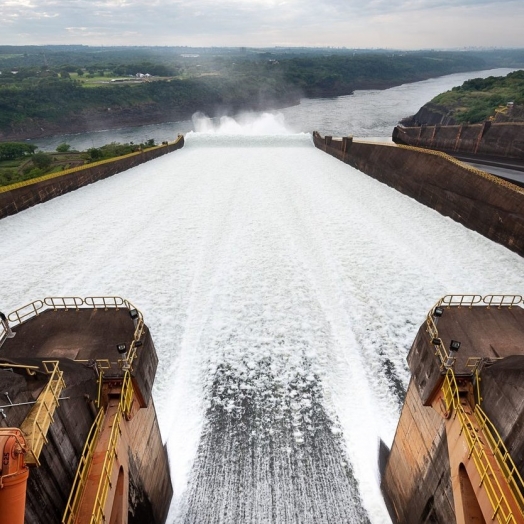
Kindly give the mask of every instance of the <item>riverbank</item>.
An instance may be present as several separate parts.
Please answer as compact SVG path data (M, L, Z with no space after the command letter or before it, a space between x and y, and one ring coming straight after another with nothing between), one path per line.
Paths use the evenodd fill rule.
M189 119L195 112L202 112L212 117L236 114L247 111L268 111L291 107L300 103L301 98L318 99L346 96L361 90L381 90L451 74L477 71L487 64L481 58L471 56L468 60L461 53L444 53L433 52L424 54L414 53L406 55L367 54L360 56L333 56L246 60L219 65L215 62L181 77L144 82L136 85L121 83L93 86L76 73L57 77L31 68L19 70L13 78L1 78L0 105L5 108L0 117L0 141L12 141L50 137L59 134L75 134L142 125L152 125ZM110 68L103 76L111 75L115 72Z

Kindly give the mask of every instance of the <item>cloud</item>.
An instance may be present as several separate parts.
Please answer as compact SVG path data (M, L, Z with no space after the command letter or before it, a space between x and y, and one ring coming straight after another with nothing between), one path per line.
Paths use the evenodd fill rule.
M241 46L310 45L358 47L385 47L408 48L462 46L524 46L524 33L521 28L524 17L524 6L521 1L505 0L360 0L120 0L0 0L0 44L15 44L76 43L75 37L80 42L95 45L150 45Z

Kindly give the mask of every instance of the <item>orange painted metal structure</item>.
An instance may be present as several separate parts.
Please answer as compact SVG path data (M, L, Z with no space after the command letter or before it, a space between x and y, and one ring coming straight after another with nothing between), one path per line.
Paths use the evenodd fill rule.
M25 455L27 451L27 447L25 439L22 433L19 429L11 428L0 428L0 449L2 453L2 468L0 474L0 524L24 524L24 519L27 481L29 473L28 467L25 463Z

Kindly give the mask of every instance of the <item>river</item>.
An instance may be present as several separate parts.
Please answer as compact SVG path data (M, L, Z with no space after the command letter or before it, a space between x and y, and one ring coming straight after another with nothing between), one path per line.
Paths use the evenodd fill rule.
M326 99L302 99L299 105L272 112L284 121L290 132L309 132L318 131L322 134L337 136L353 135L359 137L388 138L398 121L417 112L419 108L438 94L461 84L466 80L477 77L504 76L515 69L500 68L491 70L454 74L413 83L405 84L385 90L367 90L357 91L351 95ZM129 142L140 143L152 138L158 143L167 140L172 140L180 133L184 134L195 129L194 121L183 121L118 129L37 139L29 141L45 151L54 151L58 144L66 142L79 151L94 147L98 147L111 142ZM257 122L259 134L263 132L263 125L259 120L260 113L237 115L244 128L249 127L250 123Z

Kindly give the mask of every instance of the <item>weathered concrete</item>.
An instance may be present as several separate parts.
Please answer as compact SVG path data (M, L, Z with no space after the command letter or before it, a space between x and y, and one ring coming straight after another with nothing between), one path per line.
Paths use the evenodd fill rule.
M33 524L61 522L81 454L97 410L94 402L98 395L98 373L94 364L97 359L105 367L102 400L107 409L103 422L103 429L97 446L100 468L103 462L115 414L119 404L124 370L118 361L123 357L117 350L117 345L125 343L128 349L136 339L136 326L126 306L105 308L76 307L39 310L39 314L18 325L13 324L14 338L0 339L0 363L12 366L12 370L0 367L0 391L7 391L13 403L34 401L50 378L43 370L42 360L57 360L63 373L66 386L61 395L67 399L60 402L47 436L48 440L40 456L41 466L32 469L29 476L25 522ZM166 519L172 494L167 454L162 442L151 393L158 360L149 330L145 325L131 370L133 395L132 412L122 420L116 460L111 475L113 482L106 504L106 515L112 523L115 515L125 512L125 521L161 523ZM7 419L0 418L0 427L20 427L32 406L26 405L6 409ZM16 364L40 368L32 376ZM96 494L99 475L90 478ZM21 314L33 312L32 307L24 307ZM93 504L85 518L90 521ZM36 310L44 303L38 300Z
M89 404L90 399L96 399L97 389L92 370L66 359L60 361L60 368L64 373L66 387L62 392L62 396L68 399L61 401L47 436L48 442L44 447L40 456L41 467L31 469L28 481L25 520L26 524L53 524L60 522L66 504L86 438L94 419L93 412ZM1 405L9 404L3 392L7 392L13 404L35 401L39 392L47 384L48 376L40 372L31 377L23 370L13 368L13 371L0 371ZM30 404L11 408L3 408L7 418L0 420L0 427L19 427L31 408ZM37 364L42 360L37 358L23 363L30 364ZM13 358L0 358L0 362L13 361L21 361Z
M339 139L323 138L316 132L313 138L316 146L331 155L405 194L449 217L494 241L524 256L524 189L461 163L442 153L409 147L355 141L349 138Z
M382 482L382 487L393 521L401 524L455 524L454 502L451 488L449 460L444 420L433 408L423 406L416 387L412 381L409 386L406 398L392 448L390 452Z
M504 158L511 158L524 160L524 123L494 123L487 121L481 124L447 125L425 125L413 127L398 126L394 128L393 139L396 143L450 152L486 155Z
M482 407L499 432L515 463L522 477L524 478L524 354L524 347L521 343L520 353L496 362L483 370L481 380Z
M395 437L382 478L382 487L392 518L401 523L443 523L464 522L463 518L456 517L458 511L468 516L466 522L484 522L482 515L492 515L493 508L482 487L481 474L467 446L460 420L443 399L442 383L447 370L446 365L451 365L458 384L460 402L482 446L486 441L472 407L478 401L505 443L519 471L524 472L524 309L518 305L512 307L479 305L449 306L444 305L442 317L432 315L433 323L430 332L426 322L420 328L408 356L408 361L412 376ZM461 345L454 361L447 358L451 340L460 341ZM476 398L476 382L475 365L480 374L480 399ZM444 350L442 361L437 352L436 339L440 339ZM502 475L498 480L501 486L508 486ZM494 297L485 297L488 302Z
M17 213L23 210L56 197L111 176L163 155L182 148L184 144L184 139L181 135L176 142L143 151L139 153L108 161L100 162L66 171L58 176L49 177L45 176L35 180L0 188L0 219Z

